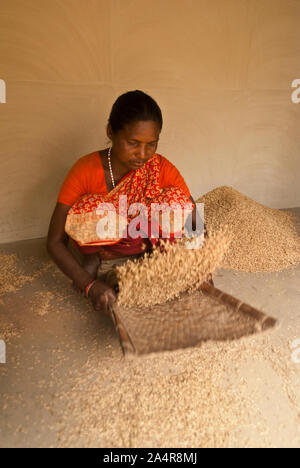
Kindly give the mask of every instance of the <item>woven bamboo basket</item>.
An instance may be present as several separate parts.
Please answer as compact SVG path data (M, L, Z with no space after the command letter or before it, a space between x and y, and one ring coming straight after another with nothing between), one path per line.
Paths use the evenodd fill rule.
M185 293L178 298L150 308L124 308L116 303L111 311L111 316L120 339L120 343L124 354L143 354L196 346L204 341L213 340L232 340L266 330L274 327L278 321L245 303L207 283L203 283L200 289L191 294Z

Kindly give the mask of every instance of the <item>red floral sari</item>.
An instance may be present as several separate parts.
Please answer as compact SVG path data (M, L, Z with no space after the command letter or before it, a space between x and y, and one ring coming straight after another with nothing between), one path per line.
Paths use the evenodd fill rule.
M174 223L170 225L167 234L162 228L162 218L158 211L165 212L171 209L171 220L180 210L181 214L184 208L192 210L193 206L186 194L180 189L176 187L159 188L159 173L160 167L158 158L155 154L141 169L130 171L107 195L99 194L86 194L76 201L69 211L66 222L65 231L75 242L76 247L83 253L101 252L106 258L127 256L141 253L148 247L158 242L159 238L168 237L171 241L180 236L184 225L184 217L182 216L180 225ZM141 233L138 237L130 235L133 227ZM115 216L116 222L108 222L111 216ZM99 224L103 228L99 236ZM106 224L107 226L105 234L104 233ZM101 210L98 208L101 203Z

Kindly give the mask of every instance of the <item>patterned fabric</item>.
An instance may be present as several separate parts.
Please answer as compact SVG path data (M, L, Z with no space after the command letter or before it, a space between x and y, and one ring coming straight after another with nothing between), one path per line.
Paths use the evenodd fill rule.
M70 209L66 220L65 231L80 246L106 246L116 244L127 237L127 228L129 223L139 215L144 213L137 207L131 207L135 203L142 203L147 211L148 222L152 221L152 226L158 233L159 237L163 235L162 226L162 216L158 212L159 208L164 213L171 209L171 229L170 234L171 238L175 236L182 231L184 220L182 216L181 226L174 226L174 221L178 209L188 208L192 210L193 206L186 194L180 189L176 187L170 187L160 188L159 181L160 164L158 156L155 155L136 171L132 170L121 180L115 188L106 195L100 194L87 194L82 196ZM97 224L102 221L103 225L108 224L105 237L99 237L99 227L97 232ZM118 204L120 195L127 195L127 206ZM116 212L116 224L105 222ZM130 207L136 208L133 214L128 214L126 209ZM139 222L135 228L143 230L143 226ZM97 208L101 202L101 213Z
M103 165L101 156L99 150L81 157L75 163L68 172L59 191L57 202L65 204L71 207L80 197L86 194L108 194ZM166 158L160 154L155 153L160 163L159 186L163 188L172 186L173 187L181 188L189 198L191 194L186 184L184 179L176 167Z

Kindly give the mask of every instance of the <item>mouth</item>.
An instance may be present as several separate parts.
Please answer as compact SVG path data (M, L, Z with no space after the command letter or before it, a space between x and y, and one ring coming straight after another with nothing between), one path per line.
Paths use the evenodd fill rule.
M137 168L141 168L144 164L145 163L138 162L134 162L134 161L131 163L133 167Z

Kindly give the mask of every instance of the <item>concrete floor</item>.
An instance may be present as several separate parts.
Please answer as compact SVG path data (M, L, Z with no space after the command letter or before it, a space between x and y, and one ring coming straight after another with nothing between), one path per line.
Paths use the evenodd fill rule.
M45 247L45 239L38 239L0 245L1 254L17 254L16 268L23 277L23 284L17 291L4 294L0 308L0 319L3 326L11 325L16 335L6 339L6 364L0 364L0 408L1 412L0 431L0 447L46 447L58 445L57 421L61 420L64 411L63 404L55 400L55 412L53 403L58 393L72 387L72 378L88 361L92 351L100 355L102 365L109 369L116 361L122 362L122 353L112 324L109 319L94 312L88 301L74 292L69 281L49 259ZM277 273L253 274L221 270L214 277L216 286L278 319L281 325L268 337L271 346L284 356L277 382L279 392L274 396L274 379L271 389L268 374L269 363L266 359L242 369L251 387L251 373L260 378L262 393L259 401L261 417L268 421L271 428L269 446L300 446L299 422L300 414L300 362L295 358L300 347L300 266ZM234 446L243 446L245 438L238 431ZM300 208L292 210L298 215L300 232ZM85 446L85 441L81 440L73 446ZM144 446L151 446L151 440L144 440ZM241 369L244 363L236 361L235 365ZM99 446L105 446L104 442L99 441ZM291 349L294 341L297 348Z

